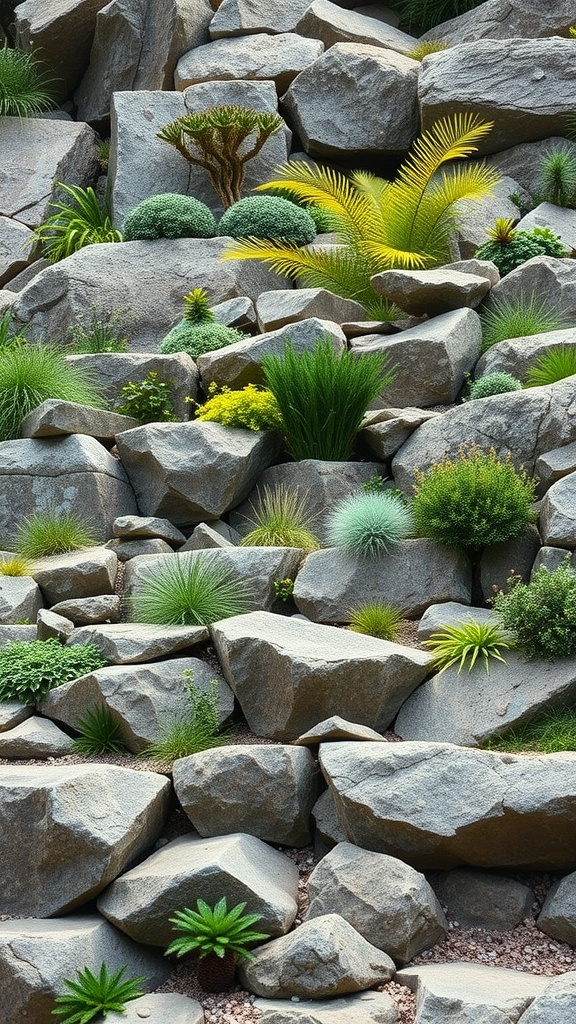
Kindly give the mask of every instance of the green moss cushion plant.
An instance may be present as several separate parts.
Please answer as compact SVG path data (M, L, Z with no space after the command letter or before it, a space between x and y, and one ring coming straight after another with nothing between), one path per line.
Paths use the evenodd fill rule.
M223 215L218 226L218 235L242 238L277 239L299 245L311 243L317 234L314 220L306 210L280 196L249 196L231 206Z
M516 645L522 649L529 658L538 657L551 661L576 654L576 574L568 563L570 557L568 554L567 561L551 572L542 566L533 575L529 583L524 583L517 573L508 578L509 592L497 594L494 600L494 612L504 627L512 636Z
M245 339L246 335L234 328L217 323L207 323L196 326L183 319L165 336L160 345L158 351L163 354L172 354L183 351L195 359L204 353L217 350Z
M37 117L43 112L53 108L54 103L47 88L49 84L42 70L42 65L33 54L16 48L9 47L6 40L4 46L0 48L0 116Z
M361 493L343 499L328 516L327 523L329 543L359 557L374 558L388 552L391 545L410 536L414 531L414 520L410 509L401 496L387 492Z
M56 638L50 638L46 640L22 641L15 641L4 644L0 649L0 703L18 701L24 704L33 704L42 700L51 689L63 683L80 677L104 666L106 661L94 644L78 644L71 646L62 646Z
M522 389L522 384L518 379L507 373L502 371L497 371L480 377L469 385L467 400L475 400L498 394L516 391Z
M153 196L141 202L128 213L124 225L124 241L131 241L141 239L177 238L183 237L198 238L213 238L217 232L216 220L207 205L192 197L175 193L167 193Z

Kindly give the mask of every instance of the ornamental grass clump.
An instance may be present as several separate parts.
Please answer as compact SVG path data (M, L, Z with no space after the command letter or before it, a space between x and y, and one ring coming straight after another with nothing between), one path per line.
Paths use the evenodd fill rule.
M215 218L208 206L193 197L176 193L157 194L144 200L131 209L126 218L123 229L124 241L145 240L153 240L161 238L213 238L217 233L217 226Z
M127 748L124 742L120 723L114 719L110 710L107 705L103 704L94 707L86 712L80 720L76 728L78 735L73 744L74 752L89 756L95 756L107 753L114 753L125 752Z
M153 570L141 580L138 592L129 600L133 621L163 625L206 625L250 610L252 593L249 584L237 576L232 569L215 555L205 558L196 553L191 553L168 555L160 561Z
M230 737L230 731L219 732L220 705L218 693L218 683L216 679L211 680L208 690L202 690L194 684L191 670L185 670L184 674L189 706L186 711L178 715L171 716L170 720L162 723L160 737L141 752L140 756L160 764L167 764L184 757L225 744Z
M421 536L430 537L442 544L477 551L485 546L512 539L520 535L538 517L534 507L535 485L524 470L516 471L509 454L502 460L493 448L483 452L477 445L461 447L457 458L434 463L427 472L415 471L413 510L416 526Z
M466 664L470 673L478 660L482 661L487 674L490 674L490 658L506 663L499 650L511 647L496 624L469 619L454 625L445 625L423 642L433 653L433 664L440 674L452 666L458 664L458 675Z
M47 509L30 515L24 519L18 528L15 541L15 550L26 559L36 559L53 555L62 554L96 545L99 541L94 529L84 517L72 511L59 511L55 509Z
M34 704L42 700L51 689L64 683L92 672L106 664L106 660L94 644L78 644L71 646L63 646L55 637L44 640L24 641L15 641L4 644L0 649L0 704L11 701L17 701L24 704Z
M225 385L220 389L213 383L208 390L208 400L196 410L195 419L202 421L209 421L236 428L249 429L255 431L273 430L282 431L283 421L275 398L271 391L251 384L235 392Z
M570 322L567 316L552 305L545 297L540 299L533 293L529 298L522 296L512 299L501 297L495 298L493 304L483 310L480 315L482 332L481 352L485 352L494 345L504 340L519 337L527 337L562 329L569 326Z
M561 345L552 347L535 359L532 365L527 372L525 380L525 388L549 385L570 376L576 375L576 346Z
M355 632L391 642L397 639L403 615L402 611L385 602L367 602L349 610L349 629Z
M44 112L53 108L55 104L47 87L50 83L42 70L42 64L32 53L16 48L9 47L7 39L0 49L0 116L31 117L38 117Z
M529 583L524 583L518 574L513 573L508 579L509 593L497 593L493 603L495 615L512 637L516 645L522 649L528 658L537 657L550 661L576 654L576 574L569 564L570 554L563 564L551 572L542 565L533 575Z
M327 518L328 541L330 545L338 547L355 556L363 558L376 558L388 552L390 547L413 534L415 525L411 510L402 497L385 491L354 494L341 500Z
M126 964L112 974L103 961L99 973L94 975L88 967L77 971L77 981L64 979L63 985L69 990L66 994L55 997L56 1007L51 1014L64 1018L58 1024L88 1024L97 1017L107 1017L109 1013L119 1014L124 1012L126 1002L146 994L140 985L147 980L143 977L131 978L123 977L127 969Z
M544 155L540 167L540 186L539 191L543 201L549 202L555 205L568 208L576 206L576 152L565 144L555 147Z
M356 357L349 351L335 352L330 338L326 337L318 340L313 351L297 353L291 343L287 343L282 356L266 356L262 363L266 384L275 397L282 419L288 447L295 460L314 459L333 461L347 461L351 457L364 414L369 405L392 381L394 373L387 370L387 357L385 353L371 353Z
M310 528L312 522L315 517L308 514L306 498L296 489L291 491L286 486L279 485L269 488L265 487L258 495L256 504L252 506L252 516L246 518L253 528L243 538L241 542L242 546L256 546L293 547L311 551L320 549L320 542Z

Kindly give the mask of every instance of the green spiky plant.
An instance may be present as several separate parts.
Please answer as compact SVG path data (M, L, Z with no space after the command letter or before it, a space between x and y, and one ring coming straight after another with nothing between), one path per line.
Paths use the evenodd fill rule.
M63 985L69 990L66 994L55 997L56 1008L52 1010L52 1014L62 1017L60 1024L87 1024L101 1014L104 1019L110 1013L124 1013L126 1002L146 994L141 987L145 977L129 978L122 977L127 969L126 964L112 975L104 961L98 974L93 974L88 967L77 971L77 981L64 979Z
M123 752L127 749L123 739L121 726L113 717L109 708L103 704L88 710L80 720L77 727L78 737L74 740L73 749L76 753L92 756L108 753L114 753Z
M260 151L270 136L279 131L285 122L278 114L261 112L253 109L236 105L222 105L209 108L201 112L188 114L165 126L157 135L159 139L173 145L189 163L202 167L208 172L214 190L221 200L225 209L241 199L246 166Z
M224 259L257 259L267 263L276 271L308 286L326 288L339 295L358 301L373 319L390 319L397 312L391 303L376 294L370 282L372 276L390 268L418 269L446 263L450 257L450 240L456 226L455 203L461 199L477 200L489 194L499 179L499 173L478 162L470 166L456 165L438 175L446 162L466 157L476 151L478 142L488 134L493 125L471 114L443 118L415 141L412 151L392 182L358 171L349 178L329 168L313 168L304 162L288 162L280 167L271 181L259 186L256 191L290 190L300 201L313 202L328 211L341 244L336 246L303 248L278 241L240 240L230 245L224 253Z
M576 154L564 144L564 146L557 146L543 156L540 167L539 175L540 179L540 190L543 200L562 207L572 207L576 205Z
M30 515L24 519L18 528L14 545L17 552L26 559L36 559L48 556L66 553L96 545L99 541L93 528L82 515L71 511L59 511L53 507Z
M439 40L428 39L419 41L413 48L406 52L405 56L420 62L427 56L431 54L444 51L449 49L449 45Z
M482 332L481 352L485 352L494 345L511 338L531 336L563 329L571 324L569 318L562 312L556 308L544 297L539 299L535 293L528 298L523 295L510 299L503 296L495 297L493 303L480 312Z
M254 931L252 927L263 916L259 914L244 914L246 902L240 903L228 910L225 896L212 908L198 898L196 911L187 908L176 912L174 917L169 919L175 930L181 932L181 936L172 941L166 951L166 955L175 953L178 958L192 951L198 958L198 981L205 990L216 992L229 990L233 983L237 959L254 959L247 946L269 938L267 934Z
M486 672L490 674L490 658L506 663L499 651L511 647L496 624L469 619L454 625L445 625L423 642L433 652L434 666L440 674L450 667L458 664L458 675L466 664L470 673L479 659L483 662Z
M368 635L391 642L395 641L398 635L400 624L402 620L402 611L385 602L366 602L349 611L349 629L364 635Z
M35 229L35 235L42 244L43 255L53 264L91 244L122 242L122 233L113 227L108 206L105 202L101 203L91 187L70 186L57 181L56 186L71 196L72 203L51 202L49 206L57 211L42 224Z
M415 525L410 508L402 498L388 491L368 493L364 492L348 496L340 501L327 518L328 539L330 544L343 549L352 555L362 558L377 558L387 553L390 547L414 533Z
M241 546L272 546L301 548L308 551L317 550L321 546L319 541L310 528L313 519L307 511L307 502L297 489L292 491L281 485L269 488L264 487L252 509L252 516L245 519L254 526L242 539Z
M32 568L28 559L20 555L16 554L0 561L0 575L16 577L32 576Z
M401 22L408 30L422 33L442 23L467 12L478 6L484 0L391 0L389 6L400 15Z
M227 564L218 560L216 556L205 558L198 557L198 553L167 555L148 576L142 579L138 593L131 599L130 604L134 621L164 625L204 625L248 611L250 606L251 592L250 585L238 577Z
M545 255L561 258L566 254L565 244L550 228L535 227L528 231L516 229L512 218L498 218L493 227L486 229L490 239L476 250L475 259L488 260L494 263L503 277L533 257Z
M0 49L0 116L37 117L43 112L54 108L54 103L47 88L50 83L42 71L42 64L32 53L16 48L10 48L7 39Z
M549 349L537 358L527 372L525 379L525 387L535 387L549 385L570 376L576 375L576 346L560 345Z

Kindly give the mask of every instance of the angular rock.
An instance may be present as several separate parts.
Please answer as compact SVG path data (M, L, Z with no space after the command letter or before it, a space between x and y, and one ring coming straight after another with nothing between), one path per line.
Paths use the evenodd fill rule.
M178 547L185 542L186 538L169 520L155 517L131 516L121 516L116 519L113 525L113 536L121 538L160 538L174 547Z
M532 194L536 193L541 186L541 166L543 157L551 150L560 146L571 152L576 154L576 143L561 136L543 139L533 142L516 145L488 157L486 161L490 166L494 167L504 175L509 176L519 183L521 188ZM537 0L527 0L534 4Z
M371 451L383 462L388 461L408 439L415 429L428 419L442 414L413 407L387 408L368 412L364 418L361 436Z
M320 749L320 765L334 797L339 819L346 832L348 841L370 850L395 856L417 868L447 869L461 865L501 868L510 865L541 870L571 868L574 863L574 805L576 801L576 754L566 753L529 757L474 750L439 742L365 743L327 743Z
M475 377L498 371L506 372L523 381L536 359L551 349L561 346L570 347L576 347L576 332L573 327L524 337L514 338L502 341L492 346L482 355L475 368Z
M244 330L251 334L255 332L257 328L256 313L254 304L250 298L240 296L212 307L212 310L218 323Z
M554 883L548 892L537 920L538 928L554 939L576 946L576 872L572 872Z
M107 1014L110 1024L140 1024L144 1018L148 1024L164 1024L168 1021L172 1024L204 1024L205 1020L203 1007L199 1002L184 995L173 993L155 993L132 1000L126 1004L125 1012L119 1013L113 1012Z
M118 622L120 615L120 597L115 595L102 595L59 602L52 606L52 611L72 620L75 626L80 626L108 622Z
M540 516L540 528L544 544L574 550L576 546L576 512L574 504L576 493L576 473L573 472L552 484L546 493L542 502Z
M430 605L424 613L418 625L418 639L421 641L426 639L446 625L454 625L470 619L482 623L495 620L493 611L489 608L473 607L455 602L444 602Z
M401 408L408 406L422 407L453 403L465 382L466 376L473 368L479 357L481 342L481 324L479 316L474 310L466 308L445 313L412 328L394 335L356 337L351 344L352 351L360 353L385 352L388 357L388 368L395 367L395 376L372 405L372 408L394 406Z
M60 729L52 722L34 715L9 730L0 732L0 757L14 759L41 759L58 757L72 752L73 742L72 738Z
M490 289L490 283L484 278L474 274L443 268L439 270L409 270L393 269L377 274L371 278L372 287L380 294L387 298L406 312L416 316L426 315L435 316L464 307L476 308Z
M296 847L306 846L311 841L310 828L311 811L317 795L318 782L313 755L309 751L291 746L247 744L239 746L226 746L198 753L175 762L173 768L174 789L180 804L195 828L202 837L223 835L238 832L254 835L267 842Z
M75 366L87 372L96 379L97 385L105 400L116 407L126 401L122 389L130 383L143 381L151 372L157 373L159 379L169 383L171 396L176 416L185 421L189 419L190 405L186 397L198 398L198 374L195 363L189 355L183 352L168 355L140 352L107 353L105 359L99 354L86 354L67 357L69 361Z
M295 581L293 597L299 610L314 622L341 623L350 621L350 609L364 602L387 601L402 609L406 618L418 618L429 604L439 601L458 601L465 603L471 600L471 570L469 561L461 550L438 545L433 541L422 538L399 542L388 552L375 559L359 559L337 548L329 548L309 553Z
M542 546L539 551L534 561L531 578L541 566L545 566L551 572L563 564L574 567L573 555L565 549L547 546Z
M310 5L310 0L293 0L288 7L284 0L222 0L210 23L209 34L212 39L241 35L247 35L257 32L277 33L294 31L299 20Z
M500 279L500 274L496 266L492 261L486 260L482 260L475 258L463 259L445 265L444 269L482 277L489 281L491 286L496 285Z
M377 19L354 10L343 10L340 5L324 0L313 0L296 26L296 30L299 34L321 40L327 49L337 43L365 44L405 54L415 46L415 39L384 20Z
M315 839L315 844L317 848L319 843L323 845L320 855L324 856L326 852L337 844L347 841L346 832L339 819L332 794L329 789L324 791L316 802L313 809L313 816L316 824Z
M188 715L191 709L185 673L190 672L192 682L202 692L209 692L212 679L216 679L220 724L229 717L233 708L233 696L223 679L208 665L196 658L172 658L167 661L130 667L119 665L106 667L55 688L48 694L41 705L42 714L77 729L84 716L95 707L104 704L120 727L123 741L131 752L138 753L161 738L163 727Z
M169 780L153 772L140 772L109 765L68 765L57 767L0 767L0 842L4 875L8 881L1 899L2 913L24 916L48 916L69 911L93 898L131 862L153 844L160 834L167 813L170 787ZM30 843L30 828L35 832L36 842Z
M510 177L502 177L493 187L491 194L475 199L460 199L454 205L454 213L456 217L457 225L454 241L463 259L473 258L478 247L489 240L485 229L490 226L499 218L510 218L516 222L520 214L519 205L509 197L520 197L526 202L530 202L531 197L521 189L517 181Z
M423 38L439 39L444 42L455 45L484 38L496 39L523 38L535 38L565 34L574 21L574 12L570 0L557 0L554 4L543 6L536 0L489 0L477 8L447 21L425 33Z
M282 100L306 152L312 156L327 158L351 158L353 154L355 160L374 154L399 155L410 146L418 130L417 98L416 94L419 64L404 55L377 46L351 43L338 43L329 49L308 69L302 72L292 84Z
M558 236L565 245L566 255L570 254L572 250L576 249L576 210L560 207L549 202L545 202L538 205L522 218L517 226L519 230L530 231L535 227L548 227Z
M173 554L173 548L163 540L157 539L144 539L129 541L124 541L116 538L107 542L106 548L113 551L120 562L126 562L135 557L146 555L150 555Z
M226 892L229 907L245 901L253 912L263 915L258 929L273 935L283 935L291 926L297 913L298 869L292 861L253 836L238 834L202 840L195 835L185 835L173 840L116 879L98 900L98 908L105 917L137 942L147 945L166 946L174 936L168 920L176 907L196 907L196 900L200 898L212 905Z
M37 560L34 564L34 576L47 603L51 605L61 601L113 593L118 565L116 554L99 546L77 551L73 551L65 554L48 556Z
M53 439L25 439L2 442L2 458L0 466L0 534L4 543L15 541L16 531L12 509L19 508L30 514L50 508L60 512L81 509L89 510L91 524L97 536L110 536L113 520L121 513L127 514L136 513L136 502L123 468L96 439L81 435Z
M548 979L525 972L508 969L461 962L433 964L407 968L397 973L395 980L416 992L419 1017L421 1021L442 1022L449 1016L455 1024L465 1024L469 1021L500 1021L504 1024L515 1024L532 1001L545 988Z
M147 662L171 655L181 650L195 646L208 638L208 630L202 626L171 626L149 625L141 623L118 623L106 625L86 625L75 630L69 642L72 645L79 643L89 643L95 645L110 664L121 665Z
M108 411L91 408L74 403L53 399L47 399L22 420L20 431L22 437L36 438L75 434L81 434L94 437L103 442L113 442L116 433L133 428L140 425L139 420Z
M9 701L0 705L0 734L12 729L28 718L33 714L33 708L29 705L25 705L15 701Z
M72 621L62 616L47 609L39 609L37 616L37 639L44 640L53 637L58 638L63 645L74 631L74 625Z
M576 442L543 454L537 460L535 470L539 485L539 493L543 494L552 484L576 471Z
M317 38L307 39L293 33L286 32L278 35L263 33L233 38L222 38L195 48L184 54L177 63L174 78L176 90L183 90L195 84L222 80L272 80L275 84L278 94L283 95L295 77L311 67L324 50L324 46Z
M406 963L423 950L433 945L446 934L447 924L443 911L431 887L423 875L395 858L361 849L349 843L340 843L321 860L309 878L310 905L306 915L307 921L325 914L338 913L368 941L385 952L397 962Z
M196 526L187 542L182 546L181 551L188 550L192 551L219 548L226 548L236 546L225 535L205 523L201 523Z
M255 994L269 998L289 998L293 997L319 999L360 991L384 983L392 978L395 972L393 960L369 943L338 914L327 914L313 920L307 921L292 933L256 948L253 960L245 962L240 966L239 973L241 984Z
M537 996L521 1018L522 1024L554 1024L558 1022L571 1020L576 1010L576 972L569 971L549 981L542 993Z
M43 596L38 584L31 576L15 577L0 575L0 625L20 624L24 620L35 623L38 610L44 606Z
M340 353L346 349L346 341L344 333L336 323L316 317L310 317L294 324L289 324L276 330L255 337L236 342L223 348L201 355L197 362L203 390L207 391L210 384L216 384L218 388L228 386L234 390L242 388L251 383L260 385L264 384L264 375L261 362L266 355L282 356L287 342L291 342L296 352L312 351L320 339L326 337L330 338L334 351Z
M382 993L371 991L367 991L332 1000L315 1001L299 1000L296 1004L285 1000L256 999L253 1004L258 1013L261 1024L335 1024L339 1021L348 1024L397 1024L398 1016L398 1005L388 996Z
M226 678L235 693L251 729L255 734L288 742L325 718L335 713L382 731L389 725L402 701L424 677L430 662L430 656L421 651L293 618L289 619L265 612L255 612L220 621L210 627L213 641Z
M264 292L257 298L256 309L259 327L262 332L276 331L283 327L312 317L324 321L330 321L337 324L352 320L363 320L364 310L360 304L350 299L343 298L324 288L298 288L292 290Z
M293 741L294 745L315 746L322 742L345 739L361 741L378 741L385 742L384 738L374 730L368 727L349 722L338 715L334 715L321 722Z
M117 443L122 463L135 491L140 512L144 515L167 517L177 526L189 526L205 520L218 519L221 515L237 505L247 496L262 472L274 459L279 449L280 440L276 433L233 428L212 422L195 421L187 423L165 423L145 425L118 435Z
M534 561L540 549L541 541L540 535L535 526L529 525L520 536L509 541L490 545L483 549L476 570L476 582L480 589L484 602L489 603L493 598L497 590L505 590L513 567L518 577L528 583Z
M443 905L447 905L450 921L457 921L460 926L466 929L482 928L486 930L508 931L521 924L524 919L530 916L534 897L532 890L518 881L499 874L458 869L441 874L435 886L437 894Z
M26 267L31 260L32 249L31 244L34 240L33 233L23 224L11 218L0 216L0 289Z
M548 256L537 256L527 261L505 276L492 290L486 302L486 307L491 308L496 301L503 299L513 301L517 299L529 299L533 293L538 296L545 295L547 304L571 324L576 320L576 265L573 259L560 259Z
M561 134L565 118L576 107L576 84L572 75L574 55L573 41L566 39L486 39L458 45L435 55L434 59L422 64L418 88L423 130L427 130L438 118L464 112L474 112L487 121L493 120L494 110L498 112L495 125L486 137L477 143L478 151L483 154L493 153L505 148L512 138L516 144ZM515 75L509 76L512 62Z

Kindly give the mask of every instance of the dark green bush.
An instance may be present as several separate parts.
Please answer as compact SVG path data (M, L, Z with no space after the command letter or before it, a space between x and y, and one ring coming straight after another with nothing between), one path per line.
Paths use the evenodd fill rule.
M207 205L194 198L176 193L168 193L153 196L141 202L128 213L124 226L124 241L131 241L141 239L176 238L182 237L199 238L211 238L217 234L216 220Z
M490 260L497 266L502 278L506 275L533 257L545 255L561 258L566 255L566 250L564 245L550 228L535 228L530 231L515 230L510 232L509 240L491 240L485 243L476 250L475 259Z
M33 704L42 700L51 689L71 680L78 678L104 666L106 661L94 644L79 644L71 646L63 646L54 637L46 640L25 641L14 641L0 647L0 703L18 701L24 704Z
M139 420L142 424L162 422L173 422L178 420L175 410L172 396L173 380L165 380L160 377L157 371L150 371L145 378L138 382L131 381L121 389L125 401L116 408L116 412Z
M307 211L289 200L278 196L249 196L234 204L225 212L220 221L218 228L219 235L240 238L253 237L263 239L276 239L302 246L313 241L316 235L316 226L314 220Z
M576 572L567 564L568 556L566 562L551 572L543 566L536 571L529 583L523 583L518 575L514 574L507 580L511 590L506 594L501 592L494 598L494 611L505 628L512 636L516 644L523 649L528 657L540 657L550 661L576 654Z
M483 0L389 0L389 6L400 15L402 26L416 34L422 33L446 21L469 11L480 5Z

